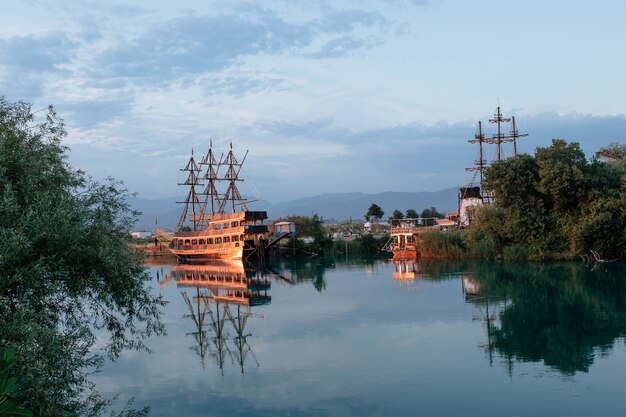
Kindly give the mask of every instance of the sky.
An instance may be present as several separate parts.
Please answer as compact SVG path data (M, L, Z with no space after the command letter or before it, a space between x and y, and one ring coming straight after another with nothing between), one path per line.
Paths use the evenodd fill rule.
M468 184L473 179L465 169L474 163L478 149L466 141L475 135L477 121L484 121L489 136L494 128L487 122L499 104L505 115L515 115L519 131L530 135L519 142L519 152L533 153L536 147L549 146L553 137L578 142L588 156L612 142L626 143L626 24L626 3L622 0L577 1L399 0L152 1L0 0L0 93L9 101L27 101L35 111L52 104L66 124L70 163L98 179L112 176L123 181L128 189L147 199L185 195L177 185L185 176L181 171L193 149L196 157L206 152L211 141L218 156L232 146L241 157L249 150L241 175L245 180L241 192L276 203L323 193L405 191L434 191ZM490 146L488 158L496 156Z

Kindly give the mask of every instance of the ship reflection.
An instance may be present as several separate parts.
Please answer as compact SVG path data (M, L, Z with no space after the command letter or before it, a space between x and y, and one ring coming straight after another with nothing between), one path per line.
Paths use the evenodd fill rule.
M182 289L181 294L189 310L189 314L184 316L193 320L196 330L187 334L195 339L195 344L192 348L200 357L203 368L210 357L224 375L224 367L229 363L236 365L243 374L247 360L250 355L258 368L259 363L249 342L252 333L245 331L250 317L263 317L252 313L252 307L271 303L269 292L271 285L266 274L254 268L244 268L242 261L221 261L198 265L173 265L171 271L160 281L161 287L175 282L177 287Z
M393 260L394 269L392 273L392 279L395 281L404 282L408 282L415 281L419 277L420 273L420 268L419 264L417 260L403 260Z

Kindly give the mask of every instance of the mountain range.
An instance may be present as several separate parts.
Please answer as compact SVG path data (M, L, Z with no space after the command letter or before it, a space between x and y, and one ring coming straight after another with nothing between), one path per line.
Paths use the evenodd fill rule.
M275 204L262 200L248 203L248 209L253 210L267 211L271 220L288 215L300 215L311 216L318 213L326 222L335 222L353 219L363 220L365 214L372 203L379 205L384 212L386 219L396 209L404 212L408 209L414 209L419 213L425 208L435 207L441 212L454 211L457 207L457 196L458 188L451 188L433 192L386 192L375 194L370 194L359 192L325 194L292 200ZM163 228L170 228L176 225L181 213L182 205L176 203L176 198L147 199L135 197L130 197L129 202L132 208L141 212L135 227L138 230L149 230L157 226Z

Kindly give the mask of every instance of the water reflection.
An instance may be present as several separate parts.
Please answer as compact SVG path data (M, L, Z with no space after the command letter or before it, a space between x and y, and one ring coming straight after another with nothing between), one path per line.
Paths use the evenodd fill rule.
M420 273L420 270L418 261L404 260L394 260L392 261L394 268L392 275L394 281L404 282L408 282L416 280Z
M212 358L222 374L228 359L244 373L246 360L251 357L258 368L259 363L249 342L252 333L246 332L246 326L250 318L259 316L252 313L252 307L271 303L269 292L271 285L267 275L260 270L251 266L245 269L242 261L234 262L222 261L199 265L175 265L159 282L162 287L175 283L177 287L182 289L181 294L189 310L189 314L185 316L193 320L196 331L187 334L194 338L196 343L192 348L199 356L204 368L207 357Z
M268 265L268 269L271 271L272 275L288 284L293 285L308 283L312 283L315 289L320 292L326 289L325 273L327 269L335 268L335 263L322 259L304 260L306 261L293 260L290 262L279 262Z
M465 263L466 273L462 280L465 299L481 311L479 318L484 324L487 338L485 345L491 365L494 351L499 353L510 369L514 361L529 362L542 362L565 375L571 375L577 372L588 372L596 357L608 354L618 340L626 336L626 284L623 265L608 265L600 270L592 270L580 264L558 264L546 265Z

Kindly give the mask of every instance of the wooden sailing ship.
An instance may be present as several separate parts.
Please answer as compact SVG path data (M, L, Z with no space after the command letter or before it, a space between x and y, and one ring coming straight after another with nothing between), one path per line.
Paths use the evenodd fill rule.
M484 178L484 172L490 166L485 156L485 149L484 145L495 145L496 149L494 161L500 161L503 157L503 144L509 143L513 143L513 158L517 158L517 139L528 136L528 134L518 132L515 116L509 117L504 117L501 110L499 104L492 118L488 121L495 126L495 132L490 136L486 136L483 130L482 122L479 121L476 133L473 139L467 141L472 144L478 144L478 156L475 162L474 166L466 168L466 171L473 172L474 176L470 181L469 185L460 188L458 196L458 221L461 226L467 226L471 224L473 212L477 206L492 203L495 197L493 192L485 187ZM510 123L510 129L506 133L506 124ZM476 176L478 176L478 186L476 183Z
M182 171L188 172L186 181L180 185L187 186L189 190L185 201L178 202L184 206L176 231L173 235L167 235L161 231L159 235L169 243L168 248L181 262L201 262L213 259L247 259L251 257L263 258L267 255L269 248L289 235L286 233L276 236L270 241L268 237L268 226L264 223L268 217L266 211L252 211L247 209L247 200L240 194L237 183L243 181L238 176L248 153L240 163L234 154L231 143L229 153L217 162L211 144L208 152L198 164L193 153ZM225 185L225 191L220 193L220 187ZM220 170L225 170L224 176L219 175ZM205 186L203 191L199 193L198 188Z

